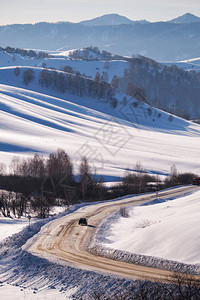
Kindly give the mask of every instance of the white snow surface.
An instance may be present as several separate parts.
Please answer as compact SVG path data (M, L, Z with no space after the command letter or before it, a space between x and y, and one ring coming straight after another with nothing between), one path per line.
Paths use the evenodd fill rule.
M120 217L111 225L110 230L105 237L110 241L108 243L102 242L103 246L128 252L138 254L157 257L165 259L172 260L188 264L196 264L200 265L200 257L199 253L200 245L200 231L199 233L200 223L199 213L200 207L200 190L186 196L171 200L170 199L162 203L159 203L159 198L152 203L146 205L135 207L131 207L129 211L129 217Z
M74 290L72 289L68 291L63 291L62 294L59 290L55 289L50 289L47 287L42 288L44 289L39 290L32 288L33 289L29 288L18 287L11 285L3 283L4 284L0 284L0 292L1 300L14 300L18 299L37 300L68 300L72 299L70 294L73 294L75 289Z
M20 231L29 224L28 218L22 217L19 219L6 218L1 216L0 217L0 233L1 231L0 238L0 242L2 241L9 236L13 235L14 234L19 232Z
M72 158L76 165L82 155L87 155L92 165L96 166L97 174L104 176L106 181L113 181L122 177L124 172L127 168L134 170L135 163L140 162L149 173L157 173L163 175L169 174L171 165L175 163L180 172L186 171L199 172L199 148L200 126L174 116L171 122L168 114L151 107L151 114L148 113L149 106L143 103L138 103L137 107L132 106L135 100L127 96L127 105L123 104L124 93L117 92L118 105L115 109L108 103L100 99L89 99L85 97L81 98L74 95L60 93L50 89L42 88L38 83L38 74L42 70L34 67L35 79L26 88L21 78L14 75L14 68L0 68L1 83L0 88L0 161L9 164L14 155L25 157L32 155L36 152L47 154L60 148L64 149Z
M5 239L19 232L24 228L30 224L30 226L36 221L37 221L37 217L33 215L33 212L30 212L30 215L32 215L32 217L30 221L30 223L27 217L23 216L19 218L14 217L11 213L11 217L3 217L1 214L0 217L0 242L1 242ZM55 207L51 208L50 213L51 216L56 215L57 215L66 211L67 211L67 208L64 206L53 206Z

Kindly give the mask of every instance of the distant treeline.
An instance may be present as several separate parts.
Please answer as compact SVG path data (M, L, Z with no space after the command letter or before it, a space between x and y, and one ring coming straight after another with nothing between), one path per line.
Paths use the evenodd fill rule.
M38 58L42 59L44 58L48 58L52 57L52 56L45 52L41 51L37 52L33 50L27 50L23 49L15 48L8 46L5 48L0 47L0 51L4 51L11 54L20 54L22 56L27 56L33 58Z

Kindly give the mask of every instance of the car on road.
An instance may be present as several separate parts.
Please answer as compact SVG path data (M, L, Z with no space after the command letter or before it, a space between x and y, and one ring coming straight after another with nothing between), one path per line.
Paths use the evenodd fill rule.
M200 177L196 177L195 179L194 177L192 184L195 185L200 185Z
M81 225L87 225L87 219L85 218L80 218L78 224Z

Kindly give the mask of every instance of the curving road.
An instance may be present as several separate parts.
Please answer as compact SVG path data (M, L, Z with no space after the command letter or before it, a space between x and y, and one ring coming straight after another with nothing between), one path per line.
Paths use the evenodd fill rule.
M111 201L83 207L78 210L59 219L51 222L45 225L38 234L28 241L23 247L23 249L28 251L35 255L41 256L54 261L58 261L76 267L122 277L132 279L146 279L160 281L168 281L173 280L174 273L169 271L158 269L120 261L116 261L108 258L97 256L88 252L86 247L94 245L96 233L97 233L98 227L102 220L119 209L128 205L139 205L155 199L155 194L148 194L146 195L141 195L120 200ZM170 190L159 192L159 198L165 198L177 196L192 191L199 188L194 186L186 186ZM77 221L81 217L86 217L89 222L89 226L80 226Z

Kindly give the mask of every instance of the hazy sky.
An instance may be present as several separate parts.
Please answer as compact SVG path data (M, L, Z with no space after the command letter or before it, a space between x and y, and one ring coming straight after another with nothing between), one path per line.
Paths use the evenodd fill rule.
M188 12L192 13L200 17L200 0L0 0L0 25L18 23L33 23L41 21L47 21L51 22L64 21L77 22L110 13L117 13L125 16L133 20L145 19L152 21L168 20L176 17Z

